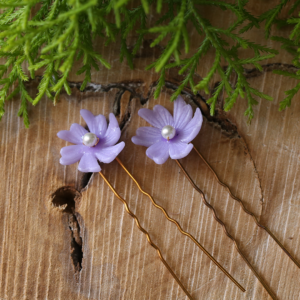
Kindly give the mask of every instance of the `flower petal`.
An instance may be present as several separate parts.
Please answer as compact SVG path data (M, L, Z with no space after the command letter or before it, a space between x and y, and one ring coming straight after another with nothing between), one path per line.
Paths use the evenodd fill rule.
M173 115L174 119L174 127L177 129L183 129L192 118L193 114L192 107L184 101L184 99L180 96L178 96L174 103L174 111Z
M111 146L115 144L119 140L121 135L121 131L117 120L113 113L110 113L109 116L109 124L108 128L104 137L104 141L103 145L107 146Z
M155 127L160 129L166 125L160 121L162 120L158 120L155 112L151 110L146 108L143 108L138 111L138 115L148 122L150 124Z
M159 142L154 144L149 147L146 151L146 155L151 159L155 161L155 163L160 164L161 164L165 163L169 156L169 143L166 141L161 141Z
M131 139L134 144L149 147L153 144L161 140L162 136L161 137L161 132L158 128L150 127L139 127L136 132L136 136L133 136L132 139Z
M83 155L85 148L85 146L83 145L70 145L72 146L63 147L60 152L62 156L60 159L60 163L63 165L69 165L75 163L81 159Z
M105 163L109 163L113 161L119 154L123 149L125 145L124 141L117 144L117 145L99 149L99 151L95 152L95 155L99 161Z
M101 170L100 166L94 154L90 153L85 153L82 157L78 166L78 170L82 172L100 172Z
M170 157L173 159L179 159L183 158L188 155L193 148L193 145L191 144L187 144L179 141L179 142L170 143L169 150Z
M92 124L92 129L90 129L91 132L97 135L97 137L102 138L105 136L107 129L107 121L104 115L99 114L99 115L94 117L93 126Z
M107 128L107 122L105 116L104 116L100 114L96 116L95 116L89 111L85 109L80 110L80 112L81 115L84 119L87 124L89 131L95 134L100 138L103 138L106 132Z
M70 142L74 144L80 144L80 139L71 132L68 130L62 130L57 133L57 135L60 139Z
M80 143L82 143L82 139L83 135L84 135L89 132L82 126L76 123L73 123L70 128L70 131L76 136L80 139Z
M80 112L81 115L85 121L89 129L89 131L94 133L94 131L92 131L94 128L94 120L95 116L89 111L85 109L81 109Z
M203 117L201 112L199 108L197 108L195 114L193 118L180 132L179 139L180 137L181 142L188 143L192 141L198 134L201 128L203 120Z
M173 118L170 112L164 107L160 105L155 105L153 109L153 110L156 115L157 120L161 123L159 124L163 124L162 128L163 127L167 125L175 126L174 125L174 123Z

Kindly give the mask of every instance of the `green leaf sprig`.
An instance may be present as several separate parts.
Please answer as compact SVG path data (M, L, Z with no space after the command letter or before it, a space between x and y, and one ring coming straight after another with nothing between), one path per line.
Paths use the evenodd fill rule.
M94 47L96 38L100 37L107 47L115 47L114 42L119 41L120 47L120 61L126 60L130 68L134 69L134 58L141 47L146 34L154 35L151 47L164 44L162 54L145 69L153 69L160 74L154 95L156 99L165 85L166 71L172 68L179 68L179 74L184 75L184 79L171 97L173 101L187 86L196 94L202 90L211 95L207 102L210 107L210 113L214 115L218 99L225 90L224 110L229 111L240 97L246 99L248 107L245 114L250 122L254 115L253 107L258 103L258 97L272 101L271 97L250 86L244 74L245 65L251 65L262 71L261 62L275 56L277 51L244 38L243 34L254 27L260 28L264 24L267 39L271 34L271 24L294 26L289 38L271 37L282 43L282 47L294 54L293 65L300 67L299 56L300 18L281 20L277 17L284 7L289 4L289 0L281 0L279 4L256 18L246 8L248 0L227 1L223 0L142 0L133 2L124 0L0 0L0 57L4 63L0 67L0 118L4 115L5 102L15 97L20 96L20 105L19 116L23 117L25 125L29 127L28 105L37 105L45 95L56 103L61 92L72 93L67 78L75 64L80 67L76 74L85 74L80 89L83 91L91 80L92 69L98 71L101 65L109 69L111 64ZM230 12L235 16L227 28L218 28L205 18L205 10L210 6ZM206 75L200 81L195 82L197 69L208 52L214 53L214 61ZM29 95L26 84L30 78L34 79L42 70L43 74L39 82L37 94L33 97ZM300 88L300 84L288 92L287 97L280 103L280 110L289 106L293 97ZM221 78L215 90L210 91L210 85L216 73ZM192 54L190 50L190 38L199 40L198 48ZM294 74L276 70L277 74L293 77L300 80L300 72ZM138 34L134 47L129 47L128 40L132 33ZM293 15L300 5L300 0L296 0L292 5L289 13ZM253 54L246 58L240 58L244 49L251 49ZM156 24L149 24L147 17L150 12L156 17ZM229 79L236 73L237 80L234 86ZM195 34L192 38L189 34L191 27L195 29Z

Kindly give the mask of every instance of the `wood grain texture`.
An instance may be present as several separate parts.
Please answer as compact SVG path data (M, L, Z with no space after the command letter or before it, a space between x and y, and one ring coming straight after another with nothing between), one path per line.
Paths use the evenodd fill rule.
M232 243L225 235L220 225L216 223L209 209L203 205L200 195L194 191L174 161L168 160L164 165L157 165L145 156L145 147L135 145L130 141L137 128L147 124L136 114L141 107L151 108L156 104L164 105L172 112L173 106L169 101L172 90L183 79L174 72L167 73L167 85L158 100L153 100L153 93L158 74L144 71L144 67L159 54L160 48L150 49L148 40L135 62L136 70L132 72L125 63L120 65L117 60L119 48L107 53L107 59L114 62L112 69L93 73L92 84L86 92L79 92L78 85L79 78L71 76L72 96L63 95L55 108L47 98L29 111L31 126L25 130L21 119L17 119L18 98L6 104L6 113L0 124L0 168L2 172L2 183L0 187L0 299L60 299L143 300L188 299L165 268L123 207L97 173L90 177L77 171L77 165L63 166L59 164L60 148L68 144L56 137L56 133L75 122L85 125L79 114L80 109L85 108L96 114L115 113L122 128L122 139L127 145L119 157L145 190L151 193L157 202L207 249L247 290L244 294L187 238L181 235L174 224L167 221L161 211L153 207L148 198L140 193L132 181L115 161L108 165L102 165L104 174L128 202L130 207L147 230L176 274L196 299L235 299L271 299L238 254ZM184 97L193 107L200 106L205 116L204 124L194 143L224 181L278 238L299 262L300 194L299 174L300 142L298 138L300 114L299 94L294 100L290 109L278 113L278 104L284 96L284 91L295 85L294 81L265 71L249 78L250 84L275 98L273 102L261 101L255 109L255 118L250 127L242 115L247 103L241 98L231 112L225 113L221 110L222 98L218 104L217 117L207 117L207 109L200 97L191 97L189 91L185 91ZM256 226L253 221L215 180L212 174L194 151L181 162L201 188L249 260L281 300L296 300L300 298L299 270L268 235ZM68 187L78 193L74 203L67 202L76 209L74 214L66 213L58 200L53 205L53 195L60 187ZM214 15L210 9L206 13L220 26L226 26L232 16L228 14ZM74 242L82 245L83 256L80 269L74 262ZM199 79L207 72L213 57L212 52L203 65L198 67ZM268 62L286 64L290 63L290 56L282 51L280 56ZM256 13L266 10L269 1L262 1L250 8ZM254 30L248 37L258 42L263 40L263 34ZM197 41L192 40L192 49L197 48ZM280 46L269 41L276 49ZM105 46L99 40L99 47Z

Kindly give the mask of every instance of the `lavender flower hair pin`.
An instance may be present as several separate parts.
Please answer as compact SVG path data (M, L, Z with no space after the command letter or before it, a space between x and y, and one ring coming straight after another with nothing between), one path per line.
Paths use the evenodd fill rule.
M174 118L167 109L160 105L156 105L152 110L144 108L139 110L138 114L150 124L154 127L141 127L137 129L136 136L132 137L132 141L134 144L148 147L146 151L146 155L158 164L162 164L166 162L169 157L176 160L183 158L189 154L193 148L193 145L189 143L197 136L202 126L203 118L200 109L197 107L194 117L192 107L186 103L180 96L174 103Z
M63 165L70 165L79 161L78 170L82 172L99 172L102 171L98 162L108 163L112 162L123 149L126 143L122 142L116 144L120 138L121 133L118 122L112 112L109 116L109 125L107 128L107 122L105 116L101 115L95 116L89 111L83 108L80 112L90 131L87 130L77 123L72 124L69 130L63 130L57 133L58 137L75 145L68 146L61 149L61 156L60 163Z
M300 268L300 264L295 260L287 250L267 227L261 224L253 213L247 210L242 200L233 195L230 189L225 183L221 182L215 171L191 142L197 135L201 128L203 120L201 112L198 107L193 117L192 107L186 103L180 95L174 102L174 110L173 117L167 109L160 105L154 106L153 110L143 108L139 110L138 114L154 127L141 127L137 129L136 136L132 137L132 142L137 145L147 146L146 155L156 163L161 164L165 163L169 157L174 160L183 172L192 186L201 196L204 204L211 210L216 221L222 226L225 233L233 242L236 249L245 262L273 299L278 299L247 259L239 247L237 242L229 232L223 222L219 219L213 206L207 201L203 192L195 183L192 179L179 160L185 157L194 149L198 156L203 160L206 165L213 173L219 184L225 187L232 199L238 201L244 211L251 216L252 216L257 226L265 230L298 267Z

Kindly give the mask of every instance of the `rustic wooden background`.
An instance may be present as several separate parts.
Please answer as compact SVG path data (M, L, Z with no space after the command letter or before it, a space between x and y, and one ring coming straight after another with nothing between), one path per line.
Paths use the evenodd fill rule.
M92 83L84 93L79 91L80 78L71 75L72 96L63 95L55 108L47 98L30 111L31 127L25 130L22 120L16 116L19 105L17 98L6 105L6 113L0 124L0 166L2 177L0 188L0 299L65 299L111 299L142 300L188 299L157 257L155 250L148 244L145 237L136 227L134 222L126 213L122 205L96 173L92 176L78 172L76 165L66 167L59 164L60 148L68 144L55 136L59 130L68 129L74 121L85 125L79 114L81 108L89 109L95 114L115 112L123 129L121 139L127 144L120 158L142 185L188 232L192 233L247 290L244 294L188 239L181 235L174 224L168 222L160 211L152 206L149 199L141 194L131 180L116 162L102 166L105 174L129 204L162 252L168 262L195 299L256 299L271 299L240 257L231 242L224 234L221 226L216 223L209 209L202 204L200 195L195 193L174 161L169 160L163 165L157 165L145 156L145 147L135 145L130 141L137 128L146 124L136 113L142 107L150 108L159 103L172 110L169 96L182 79L174 72L167 75L167 85L158 100L153 100L153 93L158 75L153 72L144 72L144 67L160 53L161 48L150 49L148 39L135 61L136 70L131 71L125 63L120 64L118 60L119 45L109 49L106 58L114 64L110 72L104 69L93 74ZM290 109L278 113L278 105L284 96L284 91L294 86L296 82L268 72L275 68L293 69L290 56L281 50L281 54L264 65L264 72L246 69L251 85L274 97L274 102L260 101L255 110L255 118L249 127L243 113L246 108L246 101L240 98L231 113L224 113L221 108L223 99L220 99L217 114L213 119L209 117L206 105L201 98L192 96L187 88L183 97L194 107L200 106L205 117L201 132L194 142L220 176L260 219L262 223L268 226L296 259L300 260L299 230L300 226L299 140L300 118L300 103L297 94ZM203 191L246 255L280 300L300 299L299 270L267 234L256 226L252 220L214 179L211 173L194 153L181 161ZM205 13L215 25L226 26L234 16L205 6ZM276 1L255 1L249 8L255 15L263 12ZM213 59L213 51L198 67L199 78L205 75ZM264 42L264 32L254 30L245 36L259 42ZM199 40L191 38L193 50L199 45ZM279 44L268 40L267 44L279 49ZM104 48L103 42L99 41L98 50ZM34 94L36 82L30 82ZM211 88L219 79L215 78ZM203 93L203 99L209 98Z

